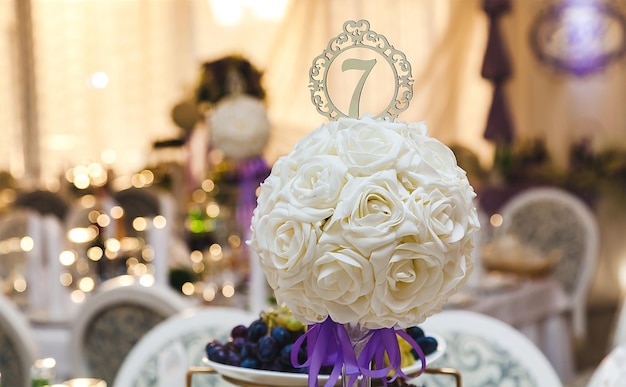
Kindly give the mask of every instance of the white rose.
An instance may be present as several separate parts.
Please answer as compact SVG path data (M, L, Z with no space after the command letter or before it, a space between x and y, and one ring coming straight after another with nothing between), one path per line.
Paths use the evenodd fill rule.
M446 300L455 293L462 286L467 282L469 274L473 271L473 262L470 254L473 247L471 240L467 242L466 246L462 246L459 250L466 253L458 252L457 250L454 260L450 260L444 265L443 270L445 277L444 283L441 289L441 299ZM469 250L465 248L471 246ZM454 256L451 253L450 256Z
M297 168L295 161L282 155L274 164L268 177L260 185L259 193L257 199L257 208L265 213L259 213L259 216L268 212L275 206L279 198L279 193L290 180L295 176Z
M422 121L423 122L405 123L401 123L404 125L397 130L404 138L408 139L411 144L415 144L419 143L419 142L428 137L428 130L426 124ZM412 148L416 147L413 145Z
M280 288L276 289L275 294L278 304L287 304L292 311L293 315L297 320L306 324L310 324L319 323L325 321L329 314L321 298L313 294L307 293L303 283L286 288Z
M412 193L409 202L409 210L419 218L420 226L419 232L420 240L425 241L433 241L443 248L452 243L460 241L465 235L468 215L467 211L463 211L465 206L450 195L446 195L439 189L435 189L429 192L417 190Z
M427 185L439 183L450 184L450 181L458 178L458 172L456 159L452 151L446 146L440 142L434 139L426 137L422 138L416 137L415 142L412 146L417 150L417 157L413 157L411 167L402 168L399 172L399 177L407 187L411 190Z
M440 248L432 243L423 243L408 242L398 245L390 256L379 256L372 254L371 262L377 275L376 280L376 286L372 296L372 307L373 315L383 318L395 317L398 325L406 327L420 323L435 309L440 307L447 299L442 297L441 290L445 285L448 279L444 268L447 262L452 266L459 266L458 257L447 256ZM370 321L363 321L371 328L380 328Z
M355 120L353 124L346 128L337 132L337 153L347 166L351 174L355 176L368 176L379 171L393 168L402 151L404 140L397 132L390 130L380 130L379 122L374 121L366 122Z
M335 322L342 323L358 323L356 316L364 316L369 312L370 297L374 284L374 274L371 265L367 259L351 249L343 249L336 251L329 251L319 257L313 264L305 286L322 299L325 306Z
M336 155L336 151L335 146L336 140L335 138L338 126L338 122L334 121L321 126L309 133L295 145L289 156L295 160L301 160L314 155Z
M353 178L345 185L341 193L341 198L333 215L325 227L325 231L320 239L320 243L341 243L338 238L345 240L365 257L369 256L371 252L382 245L386 245L402 236L417 232L417 225L413 222L405 222L406 210L404 203L409 194L397 180L396 175L393 171L389 170L376 173L368 177Z
M346 182L347 178L347 170L346 166L342 164L337 156L320 155L311 157L305 160L299 165L295 175L290 181L286 183L284 188L280 193L282 199L305 212L310 213L314 220L322 220L331 216L337 203L342 188Z
M450 148L436 139L430 138L425 138L420 144L421 154L424 162L423 166L424 168L423 172L427 173L426 167L430 168L430 173L434 176L440 176L445 179L454 179L458 173L456 157Z
M267 271L273 272L277 270L278 276L272 276L273 280L271 284L272 288L290 286L294 283L303 279L307 274L306 268L315 257L316 252L315 246L320 230L311 224L294 220L289 216L289 207L284 203L279 203L270 212L255 219L252 236L251 245L259 254L261 266Z

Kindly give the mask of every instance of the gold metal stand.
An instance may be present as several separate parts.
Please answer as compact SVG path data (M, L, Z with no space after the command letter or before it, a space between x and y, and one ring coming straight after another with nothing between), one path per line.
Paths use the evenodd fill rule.
M425 368L424 373L430 374L452 376L455 378L457 387L462 387L462 380L460 372L458 370L451 368L444 367L440 368ZM189 369L186 374L186 387L192 387L192 380L194 375L199 374L218 374L213 368L207 366L205 367L193 367ZM225 380L233 384L243 387L272 387L259 384L238 380L222 375L221 377ZM410 374L407 376L417 376L417 372L416 374Z
M198 374L216 374L217 372L211 367L206 366L204 367L192 367L187 370L186 377L186 387L191 387L192 385L192 381L193 375Z
M462 380L461 375L459 371L455 369L446 367L443 367L439 368L426 368L423 373L431 374L446 375L450 375L454 377L456 382L456 386L458 387L462 387Z

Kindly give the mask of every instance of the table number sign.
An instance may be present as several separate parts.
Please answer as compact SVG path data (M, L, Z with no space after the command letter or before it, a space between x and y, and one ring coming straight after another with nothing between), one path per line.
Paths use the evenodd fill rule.
M411 66L404 53L397 50L389 43L386 37L371 30L369 22L365 20L344 22L343 32L329 41L327 48L318 56L314 60L309 72L311 97L312 101L318 112L331 120L335 120L340 117L360 118L361 114L361 95L366 85L376 71L383 77L393 77L382 81L386 85L390 85L394 87L389 103L379 112L369 112L376 118L395 120L399 113L407 109L413 95L411 71ZM338 72L335 67L339 65L343 82L348 76L351 71L359 75L350 98L347 110L338 108L337 97L331 96L328 80L333 74Z

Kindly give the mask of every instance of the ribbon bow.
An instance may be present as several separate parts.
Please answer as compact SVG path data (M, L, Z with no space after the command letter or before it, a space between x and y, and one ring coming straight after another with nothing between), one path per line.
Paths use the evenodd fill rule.
M405 379L410 379L401 369L401 354L397 336L398 335L408 342L416 351L421 361L421 372L426 368L425 357L422 350L412 337L403 330L395 330L391 328L376 329L368 332L364 338L367 342L357 359L354 346L348 334L344 325L336 323L329 317L324 322L310 325L304 335L300 336L294 344L291 356L293 366L299 368L308 367L308 387L317 387L317 379L323 366L332 366L332 370L324 387L330 387L335 385L343 369L345 377L349 377L349 385L353 385L359 376L382 379L384 385L395 380L399 376ZM298 359L298 353L306 340L307 346L307 360L301 364ZM391 370L395 371L393 376L387 380L387 376ZM390 363L385 367L385 355ZM361 385L366 385L364 377Z

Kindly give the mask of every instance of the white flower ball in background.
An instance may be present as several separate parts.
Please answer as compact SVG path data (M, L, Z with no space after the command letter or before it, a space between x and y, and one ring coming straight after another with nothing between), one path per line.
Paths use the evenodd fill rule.
M269 139L270 125L266 108L260 99L243 94L239 94L220 101L212 112L209 118L209 124L211 131L211 143L213 147L222 151L226 157L237 160L261 156Z
M470 257L474 232L479 228L477 213L473 204L474 192L464 172L457 164L453 153L446 145L428 136L424 123L387 122L367 117L361 119L343 118L321 126L304 137L289 154L280 158L261 187L251 226L252 232L249 243L259 256L261 266L278 301L291 308L296 318L306 324L322 323L329 315L335 323L357 325L368 329L389 328L405 328L419 324L435 312L466 282L472 267Z

